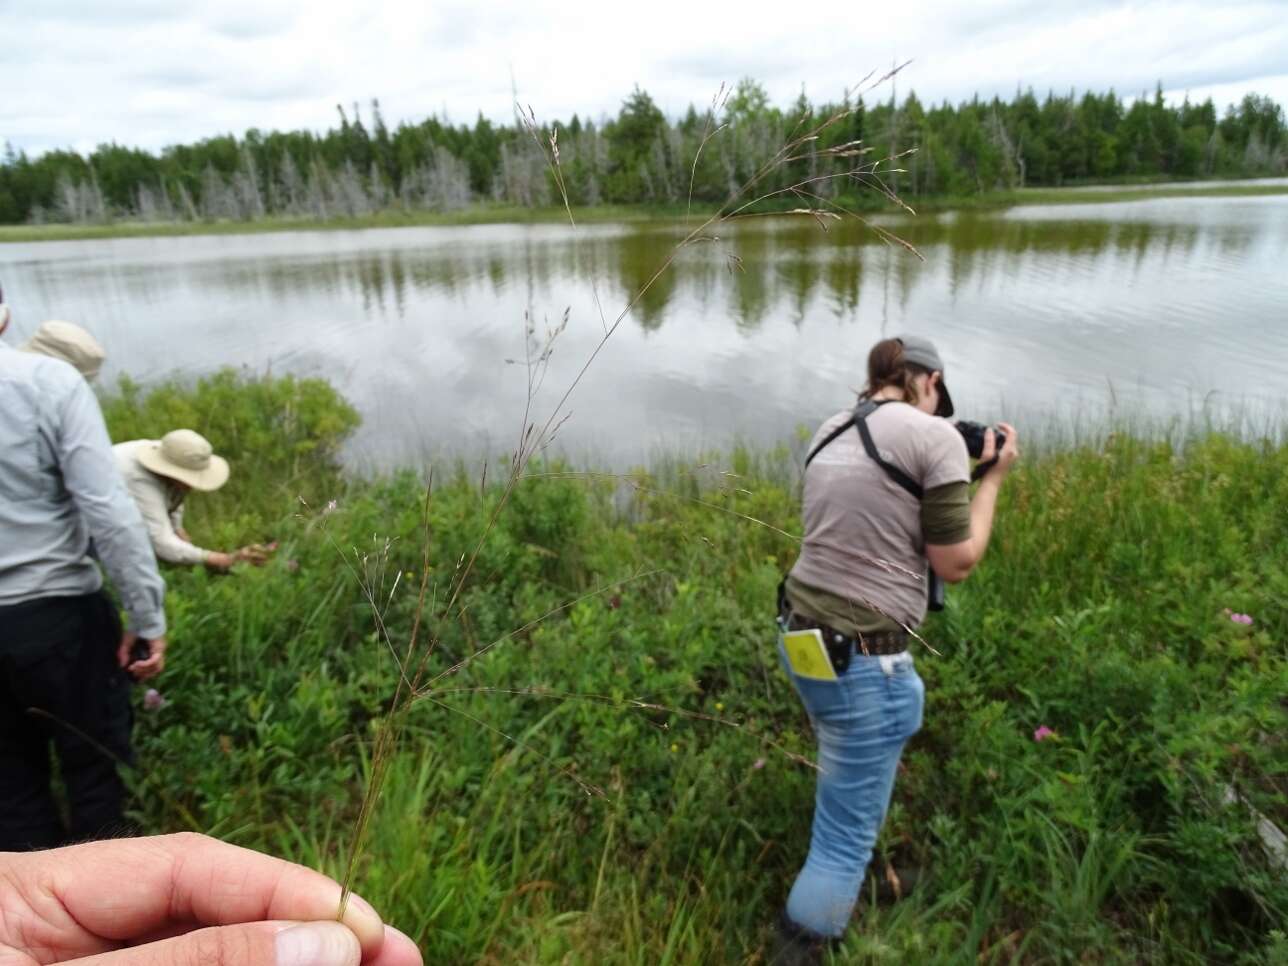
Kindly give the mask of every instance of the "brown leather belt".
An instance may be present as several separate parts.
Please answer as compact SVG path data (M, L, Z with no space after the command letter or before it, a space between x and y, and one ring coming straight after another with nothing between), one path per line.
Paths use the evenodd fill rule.
M872 656L900 654L908 649L909 634L904 630L863 633L857 637L846 635L835 629L812 619L789 611L786 615L786 630L805 630L818 628L835 666L838 651Z

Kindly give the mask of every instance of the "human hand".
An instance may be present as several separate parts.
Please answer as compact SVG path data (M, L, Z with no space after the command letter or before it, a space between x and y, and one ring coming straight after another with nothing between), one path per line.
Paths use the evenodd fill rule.
M238 560L237 552L229 553L215 551L208 551L204 562L207 568L218 571L229 571Z
M248 562L258 567L266 564L279 545L274 541L268 544L252 544L241 548L233 554L235 560Z
M351 896L342 920L337 921L341 889L332 879L304 867L192 833L103 841L41 852L4 854L0 867L0 966L35 966L75 959L80 966L389 966L422 966L422 956L408 937L382 923L376 911L356 896Z
M130 630L123 634L117 653L118 665L127 671L135 680L140 681L157 676L164 668L167 643L165 637L152 638L148 640L149 652L147 659L136 660L132 652L139 639L138 635ZM0 966L5 966L4 962L0 959Z
M997 451L995 431L991 428L986 430L984 448L980 461L985 462L996 457L996 462L989 469L986 475L996 474L999 480L1006 475L1019 457L1018 432L1013 425L1005 422L999 422L998 427L1007 437L1001 450Z

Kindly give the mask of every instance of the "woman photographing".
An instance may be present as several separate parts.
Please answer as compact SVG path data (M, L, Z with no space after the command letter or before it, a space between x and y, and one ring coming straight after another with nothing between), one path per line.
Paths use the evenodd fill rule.
M809 854L788 896L777 963L818 961L825 945L845 932L891 798L895 773L905 743L921 726L925 690L909 651L910 633L926 617L929 570L946 582L963 581L983 556L991 533L998 491L1018 455L1016 429L1002 422L1005 443L999 450L991 428L985 435L979 466L987 468L973 497L967 443L948 418L954 413L940 356L929 340L908 336L878 342L869 353L867 383L856 410L839 413L821 425L811 444L804 480L802 549L780 593L780 655L817 735L819 773Z

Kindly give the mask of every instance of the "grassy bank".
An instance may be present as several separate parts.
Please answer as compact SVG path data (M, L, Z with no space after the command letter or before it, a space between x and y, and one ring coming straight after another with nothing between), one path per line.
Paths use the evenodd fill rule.
M126 392L105 406L115 439L156 434L183 423L205 431L235 465L224 492L190 499L188 530L209 546L276 537L283 548L269 567L224 576L169 570L173 660L159 684L168 705L138 714L140 816L150 831L195 828L340 873L367 775L373 725L391 697L398 673L356 576L366 575L394 640L406 640L426 566L432 595L426 618L441 641L430 666L443 676L415 709L391 766L355 886L442 963L762 963L769 925L807 848L813 782L809 726L776 663L770 614L774 585L795 554L798 505L794 451L734 452L716 468L677 464L615 480L535 467L483 544L462 617L443 618L445 590L498 500L498 487L462 467L438 467L424 528L425 481L404 473L366 481L345 479L333 463L338 442L356 424L352 411L322 383L220 376L192 388ZM888 908L865 900L838 962L1285 962L1288 881L1267 859L1248 808L1221 804L1228 785L1281 827L1288 827L1288 656L1284 602L1288 597L1288 445L1205 435L1178 445L1121 434L1024 462L1006 486L989 558L922 631L941 656L916 654L928 690L925 729L911 742L875 863L924 869L917 892ZM1232 622L1226 611L1253 615L1253 625Z
M75 240L82 239L329 230L512 223L517 224L567 223L568 213L563 207L528 208L510 205L477 205L451 212L411 211L386 211L360 217L319 220L270 217L254 221L152 223L121 222L93 225L0 225L0 243ZM956 196L925 197L910 202L918 212L998 209L1023 205L1069 205L1136 201L1172 197L1256 197L1288 194L1288 184L1269 185L1229 183L1199 187L1179 182L1110 186L1094 191L1072 188L1034 188ZM607 205L572 209L578 224L634 222L675 219L691 213L683 206L646 206ZM839 201L848 208L868 214L879 212L895 213L899 210L872 191ZM756 207L757 211L788 210L797 204L785 203L775 208L767 203ZM712 211L697 205L691 214L704 217Z

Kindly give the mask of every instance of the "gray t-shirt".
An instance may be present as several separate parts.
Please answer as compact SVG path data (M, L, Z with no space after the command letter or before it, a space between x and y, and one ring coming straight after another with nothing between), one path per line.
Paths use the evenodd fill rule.
M893 481L866 453L856 429L842 433L815 456L805 475L803 511L804 536L800 555L789 575L798 582L843 598L856 606L884 614L911 628L923 621L927 607L925 552L920 501ZM902 470L926 490L970 480L968 456L964 439L947 420L932 416L900 401L882 404L866 421L881 457ZM848 409L822 424L811 443L811 449L852 415Z

